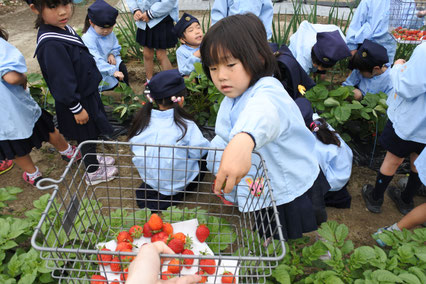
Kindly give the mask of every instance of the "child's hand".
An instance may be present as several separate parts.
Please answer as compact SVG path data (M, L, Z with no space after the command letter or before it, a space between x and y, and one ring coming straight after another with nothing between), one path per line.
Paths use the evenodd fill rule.
M423 11L419 11L417 14L418 17L421 18L425 16L426 16L426 10L421 10Z
M141 20L142 16L142 12L139 10L137 10L134 14L133 16L135 21L137 21Z
M251 154L255 145L253 139L246 133L238 133L228 144L223 153L221 162L216 177L216 181L214 189L214 194L221 194L221 186L226 182L224 190L225 193L230 193L235 185L237 185L244 176L249 172L251 165Z
M357 51L356 49L355 50L351 50L350 52L352 57L353 56L354 56Z
M107 59L108 63L112 65L116 65L116 60L114 55L113 54L109 54Z
M124 74L123 73L119 71L115 71L114 74L114 78L115 76L118 80L123 81L124 77Z
M81 112L77 114L74 115L74 116L76 123L82 125L86 124L89 120L89 116L85 109L83 108Z
M141 20L145 22L149 22L150 19L149 18L147 14L147 12L144 12L141 17Z
M406 60L402 59L399 59L395 61L394 64L395 65L401 65L406 63Z
M194 52L193 55L199 58L201 58L200 50L198 50Z
M359 89L355 88L353 91L354 95L354 98L359 101L361 101L363 97L362 93Z

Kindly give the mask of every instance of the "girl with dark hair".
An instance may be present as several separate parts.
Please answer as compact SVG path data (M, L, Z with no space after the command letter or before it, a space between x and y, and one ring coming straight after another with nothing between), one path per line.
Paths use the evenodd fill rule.
M96 66L95 60L81 39L71 26L67 25L72 16L73 8L71 0L33 0L29 7L37 16L36 25L39 29L37 39L36 55L44 78L54 99L58 123L60 132L67 138L76 140L79 144L87 140L96 140L100 134L108 134L112 132L112 128L109 123L98 91L98 87L102 77ZM112 165L116 162L111 156L96 155L96 145L89 143L83 145L81 150L87 171L85 179L87 184L94 185L114 179L119 170Z
M139 144L188 146L197 147L209 147L209 142L203 136L200 130L189 114L182 108L186 90L184 81L177 69L157 73L148 84L150 92L146 95L148 101L136 115L133 121L128 137L130 142ZM138 170L143 183L136 192L138 207L143 208L147 207L154 210L163 210L173 205L173 201L183 200L185 191L192 190L197 183L192 183L192 181L202 180L203 174L199 175L200 169L199 160L207 154L207 150L191 150L169 147L148 146L133 145L132 150L135 155L132 160ZM154 102L159 108L154 109ZM201 168L206 167L201 164Z
M276 202L284 237L292 239L302 237L302 233L317 230L317 225L327 220L324 204L313 203L314 195L320 195L323 201L323 194L328 191L329 186L315 156L311 154L315 144L315 138L305 126L301 113L294 101L285 90L280 82L272 76L277 69L277 63L267 41L266 31L260 19L252 14L228 16L211 27L204 37L200 50L204 70L215 85L225 96L219 109L215 129L216 134L220 136L226 144L216 176L215 193L222 194L221 189L224 184L224 193L231 193L234 186L242 182L254 182L250 179L241 180L248 174L252 175L251 171L252 149L260 152L268 168L268 174ZM262 193L265 187L255 194L238 186L236 201L242 209L245 203L254 204L250 211L270 211L271 209L261 204L269 204L260 200L268 195ZM252 203L247 199L253 199ZM256 198L260 199L257 203Z
M76 151L76 147L69 144L54 126L53 121L53 117L47 112L41 109L28 92L27 87L27 78L25 73L27 69L23 55L13 46L7 42L7 35L6 31L0 28L0 91L2 98L0 108L3 118L0 122L0 160L5 160L0 163L1 168L1 172L5 172L12 167L12 159L24 172L22 176L25 182L35 186L42 177L42 173L34 163L29 154L34 147L40 148L43 142L50 142L62 155L63 159L69 161ZM75 160L79 160L82 154L78 153Z

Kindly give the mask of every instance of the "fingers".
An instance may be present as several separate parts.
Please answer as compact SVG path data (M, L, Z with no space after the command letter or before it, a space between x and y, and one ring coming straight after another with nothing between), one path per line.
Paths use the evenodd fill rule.
M175 252L163 242L161 241L156 241L158 242L154 242L153 244L156 248L158 252L158 253L169 254L175 254Z
M202 277L198 275L186 275L188 276L176 277L171 279L164 282L164 283L171 284L195 284L201 281L202 279Z

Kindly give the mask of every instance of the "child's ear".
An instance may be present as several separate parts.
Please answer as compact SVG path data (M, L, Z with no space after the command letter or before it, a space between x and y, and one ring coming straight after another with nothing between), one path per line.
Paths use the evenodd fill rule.
M180 43L182 44L186 44L185 39L184 41L184 37L180 37L182 38L179 38Z
M38 10L36 8L34 4L30 4L29 6L31 10L34 14L39 15L40 14Z
M184 103L184 96L182 96L180 101L178 103L180 107L183 107Z

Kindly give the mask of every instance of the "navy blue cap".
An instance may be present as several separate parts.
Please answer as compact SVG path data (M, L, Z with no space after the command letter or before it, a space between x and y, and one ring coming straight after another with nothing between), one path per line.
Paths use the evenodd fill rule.
M94 24L103 28L109 28L115 25L118 14L118 10L113 7L103 0L96 0L88 9L88 16L89 18Z
M199 23L198 19L191 15L187 13L184 13L180 19L173 28L173 31L178 38L181 38L186 28L195 22Z
M177 95L185 89L185 85L184 80L180 73L177 69L172 69L170 70L162 71L153 76L148 85L150 92L150 96L154 99L160 99L169 97Z
M360 60L371 66L380 66L380 67L389 62L389 59L387 51L385 47L370 40L366 39L365 39L363 43L359 48L356 53ZM350 69L353 69L352 66L349 66Z
M317 33L317 41L313 48L314 53L320 62L324 63L326 65L330 66L334 65L338 61L347 57L351 56L350 50L338 30L330 32L321 32Z
M311 106L311 102L307 99L304 97L300 97L296 99L295 98L295 102L299 108L301 112L305 122L306 127L310 128L310 126L313 121L313 110Z

